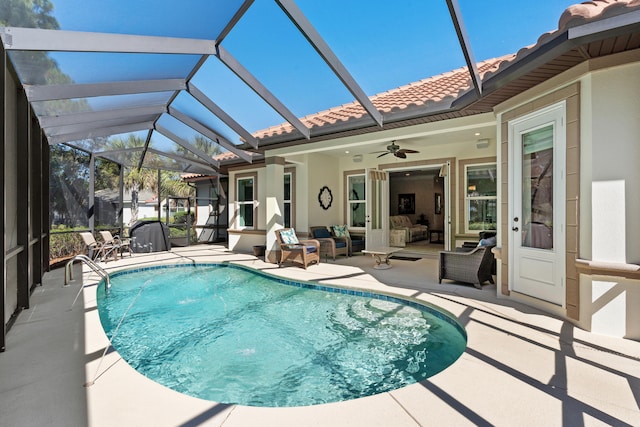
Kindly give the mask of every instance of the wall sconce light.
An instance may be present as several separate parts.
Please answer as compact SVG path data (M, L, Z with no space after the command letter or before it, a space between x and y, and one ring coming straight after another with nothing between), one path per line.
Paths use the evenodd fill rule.
M476 186L474 185L469 185L468 188L469 191L474 191L476 190Z
M480 149L487 148L489 145L490 140L488 139L479 139L476 144L477 149Z

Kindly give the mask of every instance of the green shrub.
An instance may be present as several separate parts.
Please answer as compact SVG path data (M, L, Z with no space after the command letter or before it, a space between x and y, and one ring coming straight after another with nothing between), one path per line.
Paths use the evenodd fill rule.
M63 226L51 229L50 240L50 260L73 257L78 254L84 254L86 251L86 247L78 232L73 232L72 229L68 229Z
M186 237L186 231L185 227L175 227L171 226L169 227L170 231L170 236L171 238L175 238ZM192 227L190 230L190 241L194 243L197 239L197 235L194 229Z
M181 211L174 214L173 219L173 223L178 224L186 224L187 222L187 215L190 215L191 219L190 218L191 222L192 225L195 221L195 215L193 212L189 213L185 211Z

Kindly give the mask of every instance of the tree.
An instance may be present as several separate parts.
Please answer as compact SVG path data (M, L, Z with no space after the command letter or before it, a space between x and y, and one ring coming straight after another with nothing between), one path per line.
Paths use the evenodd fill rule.
M139 205L138 196L141 189L152 189L157 195L157 172L150 169L142 168L126 168L124 176L124 188L131 191L131 218L129 224L130 228L138 219Z
M52 3L48 0L3 0L0 4L0 26L12 26L30 28L55 29L59 29L59 25L56 19L52 14L54 7Z
M54 223L71 227L87 225L88 192L89 172L89 156L85 153L64 145L50 146L50 204L51 218Z

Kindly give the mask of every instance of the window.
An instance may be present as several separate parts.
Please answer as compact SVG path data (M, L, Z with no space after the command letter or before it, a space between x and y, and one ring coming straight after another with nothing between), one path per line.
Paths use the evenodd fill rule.
M295 181L295 169L286 169L284 176L284 201L283 199L284 207L284 224L283 224L285 228L295 228L294 217L294 205L295 193L294 189Z
M472 233L488 230L496 230L497 212L497 184L496 163L490 163L488 164L465 165L465 232Z
M347 223L349 227L365 227L366 205L365 176L364 174L360 175L351 175L347 176L347 190L348 194L347 213Z
M236 200L237 206L237 225L239 229L247 228L251 229L255 228L254 202L256 191L256 175L243 176L238 176L236 188L237 194Z

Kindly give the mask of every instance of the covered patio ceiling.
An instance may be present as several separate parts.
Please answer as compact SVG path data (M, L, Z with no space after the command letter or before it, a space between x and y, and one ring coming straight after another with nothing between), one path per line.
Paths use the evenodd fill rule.
M497 73L480 74L458 0L434 1L429 20L441 29L431 43L457 61L457 67L465 66L465 89L444 102L416 104L398 114L373 105L372 98L382 90L361 71L356 79L348 69L357 67L353 61L346 67L313 22L293 0L255 1L245 0L190 1L187 9L172 2L154 2L152 13L142 5L122 0L76 4L71 0L52 1L56 8L88 7L94 19L64 21L50 29L9 26L0 29L4 49L25 91L30 104L50 144L64 144L129 167L148 167L192 173L215 175L224 170L224 164L261 160L266 147L297 145L355 133L365 133L490 111L493 105L536 84L536 79L526 78L557 58L571 57L538 77L538 82L589 57L588 44L620 36L620 26L638 33L638 14L630 21L615 17L615 22L570 35L568 27L543 40ZM364 113L356 119L316 126L300 118L332 107L354 101ZM290 93L304 91L319 102L303 105ZM391 17L385 22L392 33L402 26ZM337 44L341 52L347 52L349 39ZM313 2L298 1L314 14ZM286 131L269 133L260 130L287 127ZM411 30L402 34L405 43L412 41ZM258 18L270 8L269 20ZM340 94L325 100L323 92ZM628 42L625 49L638 42L637 37ZM242 47L253 46L249 55ZM363 12L363 19L371 19L371 15ZM390 11L376 11L378 17ZM444 64L443 72L454 68Z

